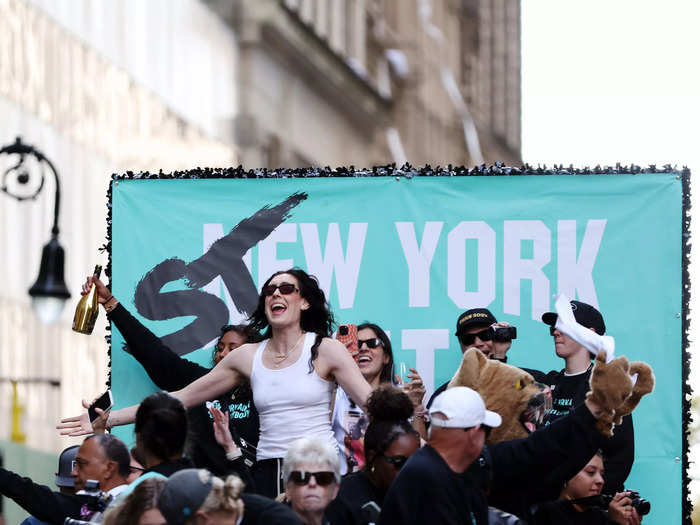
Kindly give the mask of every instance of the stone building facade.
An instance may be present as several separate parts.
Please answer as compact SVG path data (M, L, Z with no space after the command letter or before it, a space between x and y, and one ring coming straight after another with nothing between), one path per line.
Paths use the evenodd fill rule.
M48 240L53 210L53 184L51 180L36 201L22 204L0 193L0 450L9 438L12 389L8 379L16 379L26 442L5 456L5 465L51 484L56 452L80 440L60 438L54 428L58 416L75 414L81 400L102 392L109 373L103 313L92 337L71 332L72 313L82 281L95 264L107 260L97 249L104 243L107 187L111 173L132 170L169 171L197 166L302 167L311 165L364 167L390 163L435 164L520 163L520 3L510 0L171 0L0 0L0 146L13 142L16 136L37 147L57 166L62 183L61 242L66 252L66 281L73 295L58 321L46 327L33 315L27 290L37 276L41 247ZM21 511L6 504L8 523L21 516ZM8 160L0 157L0 174L9 167Z

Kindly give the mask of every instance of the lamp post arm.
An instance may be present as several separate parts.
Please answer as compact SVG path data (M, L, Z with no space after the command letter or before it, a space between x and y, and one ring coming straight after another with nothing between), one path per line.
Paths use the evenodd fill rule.
M59 177L57 171L52 162L40 152L35 150L34 151L37 157L46 162L53 174L55 181L55 192L54 211L54 215L53 224L51 232L54 237L57 237L59 232L58 222L60 203L60 186Z

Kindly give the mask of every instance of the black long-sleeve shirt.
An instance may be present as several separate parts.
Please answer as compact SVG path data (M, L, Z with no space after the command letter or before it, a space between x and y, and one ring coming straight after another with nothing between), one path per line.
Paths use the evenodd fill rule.
M564 417L522 439L507 441L487 446L491 472L489 500L490 505L514 514L524 519L528 519L530 506L534 503L556 499L564 483L573 477L588 463L605 439L595 428L596 420L585 405L581 405Z
M603 438L595 428L595 419L585 405L557 421L525 438L485 446L482 457L476 461L462 475L452 472L433 449L424 448L412 456L403 468L390 488L382 508L381 524L455 523L474 522L479 525L487 523L486 494L488 491L488 505L504 510L527 520L532 503L556 498L562 485L582 469L598 449ZM557 494L554 498L550 495L556 488ZM549 480L550 486L544 486L545 480Z
M605 468L603 493L613 495L624 490L624 484L631 470L634 460L634 432L632 414L623 417L621 424L616 426L612 437L603 439L601 446ZM592 371L591 366L585 373L569 376L565 375L563 370L559 372L553 371L546 374L535 371L529 371L536 380L552 388L552 409L545 418L545 424L549 424L581 405L585 402L585 397L590 388L589 384Z
M31 479L19 476L20 475L0 467L0 494L11 499L31 515L42 521L57 525L62 525L66 517L74 519L81 519L81 510L83 506L98 501L94 496L65 494L53 491L49 487L35 483Z
M244 455L242 459L231 462L227 460L223 448L217 444L214 435L212 421L208 410L204 404L188 409L188 454L196 466L207 469L216 475L221 476L234 472L240 475L250 490L252 481L244 466L250 467L255 457L255 449L259 436L259 423L258 414L253 403L252 393L247 385L239 385L212 402L223 411L229 411L229 425L233 438L242 450ZM209 372L207 368L178 356L155 335L128 312L122 305L118 304L108 315L126 341L126 350L137 359L152 380L158 387L168 391L179 390Z

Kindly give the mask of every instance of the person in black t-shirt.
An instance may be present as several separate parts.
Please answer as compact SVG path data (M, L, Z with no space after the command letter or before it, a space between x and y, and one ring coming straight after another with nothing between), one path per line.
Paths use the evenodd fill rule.
M494 336L494 329L500 327L509 327L507 322L498 322L491 312L485 308L478 308L465 311L459 317L456 324L456 335L460 344L460 348L463 354L469 348L478 348L487 358L507 362L506 354L512 345L512 340L504 341L495 341ZM425 407L429 410L436 396L446 390L449 381L436 388Z
M335 518L338 510L334 507L340 503L352 513L353 523L359 525L371 522L372 511L382 507L387 490L405 463L420 447L420 438L417 432L407 420L413 415L414 408L412 401L403 391L390 385L383 385L374 390L368 399L367 410L370 420L365 436L364 445L365 456L367 461L362 470L350 474L343 478L337 498L329 507L326 514L332 524L342 521ZM361 509L373 501L377 507L370 505L365 512Z
M486 410L483 401L477 392L467 387L452 387L438 396L430 409L431 425L428 444L411 456L390 487L385 499L380 519L381 524L430 524L442 525L464 523L482 525L488 524L488 507L479 476L471 477L463 475L481 454L488 429L501 424L501 417L496 413Z
M551 387L552 392L552 409L545 417L545 426L569 413L576 407L582 404L589 389L589 382L593 366L592 361L593 355L584 347L555 328L557 313L549 312L542 315L542 321L550 326L550 332L553 337L556 355L565 360L565 368L560 371L552 371L546 374L528 369L536 380ZM634 460L634 435L632 415L624 416L621 425L616 426L613 436L603 443L602 449L605 460L605 469L607 473L603 494L613 494L622 491ZM606 327L601 313L591 305L577 301L571 301L571 306L576 322L600 335L605 335Z

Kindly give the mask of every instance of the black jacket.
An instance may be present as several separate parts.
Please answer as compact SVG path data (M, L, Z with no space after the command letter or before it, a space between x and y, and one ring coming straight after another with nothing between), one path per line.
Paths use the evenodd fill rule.
M634 431L632 415L630 414L622 418L622 423L616 426L612 437L603 439L600 447L603 453L605 471L603 493L613 495L624 490L624 484L631 470L634 460L635 449L634 444ZM546 374L532 370L528 370L538 381L553 388L553 397L557 398L557 388L563 386L567 380L572 390L570 394L573 401L571 408L582 405L585 401L585 397L590 388L589 382L592 371L592 366L588 371L577 376L564 377L564 371L552 371ZM549 421L555 420L562 415L557 415L553 413L548 416Z
M22 477L4 468L0 468L0 494L11 499L31 515L42 521L57 525L62 525L66 517L74 519L81 519L81 510L84 506L98 501L94 496L65 494L53 491L49 487L35 483L31 479Z
M188 442L187 453L197 467L204 468L219 476L235 473L242 477L247 487L251 487L252 479L247 470L253 463L259 435L259 422L258 415L252 400L252 393L248 386L238 386L215 400L223 412L229 410L230 423L229 427L233 437L244 453L243 457L232 462L227 460L223 449L216 442L209 412L204 404L188 409ZM209 372L207 368L180 357L169 348L156 336L128 312L122 305L118 304L108 315L126 341L125 350L132 354L144 368L151 379L159 388L169 391L179 390Z
M488 455L486 463L490 465L491 482L488 500L490 505L514 514L524 519L528 519L530 506L535 503L556 499L564 483L576 475L588 462L600 447L605 438L595 428L596 420L585 405L581 405L565 416L531 434L526 438L502 442L485 447Z

